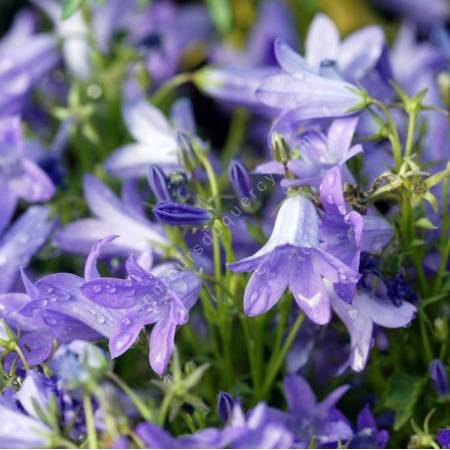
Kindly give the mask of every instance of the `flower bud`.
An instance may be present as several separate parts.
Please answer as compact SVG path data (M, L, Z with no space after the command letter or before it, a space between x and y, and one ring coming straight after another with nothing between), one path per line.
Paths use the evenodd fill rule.
M171 196L167 186L167 180L165 175L161 168L155 165L152 165L149 170L148 175L148 182L156 198L159 202L171 200Z
M289 147L286 141L282 135L278 133L272 133L272 151L273 159L278 162L285 164L289 161L290 157L289 156Z
M239 200L250 197L251 191L251 183L250 176L247 169L243 163L236 160L230 162L228 173L230 182Z
M434 359L429 366L429 374L432 381L434 385L436 391L439 397L447 397L450 393L449 389L448 376L446 369L442 362L438 359Z
M204 225L212 219L212 215L205 209L185 204L168 201L164 202L160 202L152 209L157 218L162 222L169 225L190 225L195 226Z
M179 155L180 163L188 172L192 172L199 166L199 162L194 150L192 146L191 138L183 132L178 132L176 137L179 149Z
M226 392L220 391L217 397L217 410L220 417L223 423L226 423L232 412L235 404L235 400L233 398L230 394Z

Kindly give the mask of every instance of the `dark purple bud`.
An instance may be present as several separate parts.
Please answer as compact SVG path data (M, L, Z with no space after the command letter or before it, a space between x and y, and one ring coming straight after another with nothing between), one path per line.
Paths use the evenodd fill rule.
M444 397L450 394L449 390L448 375L445 367L442 362L438 359L434 359L429 366L429 374L432 381L435 387L437 393L440 397Z
M226 392L220 391L217 397L217 410L220 417L223 423L226 423L231 414L235 404L235 402L233 398L230 394Z
M251 181L250 176L247 169L243 163L236 160L230 162L228 173L230 182L239 200L246 198L250 198L251 194Z
M185 204L168 201L160 202L153 208L153 212L160 221L166 224L173 225L204 225L212 219L212 215L205 209Z
M437 440L442 449L449 449L450 447L450 428L448 429L441 429L438 434L437 436Z
M167 180L165 175L162 169L155 165L150 167L148 175L148 182L158 202L168 201L172 200L170 193L167 186Z

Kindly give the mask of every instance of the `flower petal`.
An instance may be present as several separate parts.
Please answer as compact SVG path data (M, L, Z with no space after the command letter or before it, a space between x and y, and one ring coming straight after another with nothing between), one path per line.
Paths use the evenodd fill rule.
M97 260L100 255L103 246L109 242L111 242L119 236L114 235L110 235L100 240L94 244L85 262L84 277L87 281L100 277L99 273L97 269Z
M306 417L311 417L316 407L316 398L310 386L302 377L295 375L289 375L284 378L283 384L284 386L284 395L288 405L289 411L293 416Z
M132 306L136 303L136 299L135 295L136 291L136 284L131 281L105 277L103 278L92 279L81 286L81 292L89 299L99 305L109 308L117 309L128 308Z
M118 326L114 330L109 341L109 348L112 358L116 358L122 354L132 346L138 337L140 332L143 328L142 323L131 316L125 315L120 320Z
M339 118L333 121L328 130L327 139L327 148L330 153L335 156L336 160L341 160L344 154L346 154L350 147L359 119L359 115L351 115L343 118Z
M250 316L254 316L262 314L269 310L280 299L287 287L288 283L289 272L290 250L275 250L266 257L252 275L246 287L244 295L244 309L246 314Z
M161 376L164 374L173 352L174 346L174 340L177 325L167 320L156 323L151 332L149 342L149 357L150 365L157 374Z

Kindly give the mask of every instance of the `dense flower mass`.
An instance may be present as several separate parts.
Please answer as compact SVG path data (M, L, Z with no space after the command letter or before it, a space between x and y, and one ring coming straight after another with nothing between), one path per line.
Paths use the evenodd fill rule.
M336 2L271 0L214 1L130 0L34 0L0 4L0 447L15 448L450 448L449 322L450 316L450 162L450 8L445 0L383 0Z

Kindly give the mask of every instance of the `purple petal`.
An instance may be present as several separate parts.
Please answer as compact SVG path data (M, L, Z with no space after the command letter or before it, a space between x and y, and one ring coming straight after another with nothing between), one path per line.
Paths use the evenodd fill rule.
M319 68L321 62L325 60L337 60L339 51L340 39L339 33L335 24L329 17L323 14L317 14L310 25L305 45L306 58L309 65L317 69Z
M22 165L24 172L21 176L14 180L12 184L12 188L18 197L20 197L30 202L34 202L47 201L52 198L55 192L55 187L50 179L44 171L31 161L23 158Z
M20 268L27 266L31 258L40 248L45 242L54 227L55 222L49 218L50 214L50 209L46 207L35 206L30 208L17 219L0 241L0 266L2 273L0 280L0 292L4 292L10 289L17 277Z
M307 316L315 323L322 325L328 323L331 316L331 312L329 298L322 280L318 273L314 269L308 255L304 255L300 252L292 256L292 265L289 282L289 287L300 309L304 311Z
M136 428L136 434L142 439L146 446L150 448L162 448L169 449L176 448L177 444L175 440L164 430L156 425L152 423L141 423Z
M244 297L244 309L246 314L250 316L254 316L262 314L269 310L280 299L287 287L289 276L289 250L279 251L276 250L269 254L261 263L251 277L245 290Z
M6 293L4 294L0 294L0 317L5 319L9 326L19 331L17 332L32 331L45 327L44 321L34 318L31 319L21 314L20 310L31 300L27 294L19 293Z
M48 359L52 353L53 349L53 344L54 338L53 334L46 329L41 329L27 334L20 339L19 345L24 354L26 360L31 367L40 364ZM22 362L19 359L18 363L20 367Z
M149 342L149 357L150 365L155 372L161 377L164 373L172 355L174 347L174 340L177 325L169 321L165 320L166 321L161 321L155 324L151 332Z
M284 393L290 413L295 416L304 417L310 417L312 416L316 406L316 398L310 386L302 377L295 375L289 375L284 378Z
M342 396L349 390L350 386L347 385L340 386L329 394L328 394L326 398L320 402L317 408L317 414L327 419L330 414L330 410L335 407L335 406Z
M366 404L359 414L357 419L357 423L358 429L359 430L369 429L375 432L379 429L378 428L375 420L368 404Z
M190 100L186 98L183 98L176 101L173 106L171 112L171 119L173 124L177 131L183 132L189 135L196 135L196 128L195 119L193 113L192 104Z
M363 79L370 71L374 69L382 54L385 42L384 34L382 28L378 26L370 26L357 31L353 33L342 42L339 54L338 61L339 66L346 75L352 79L359 80Z
M333 121L328 130L327 139L327 146L328 150L337 160L341 160L344 154L346 154L350 147L359 119L359 115L351 115L351 116L340 118Z
M338 166L337 166L325 172L320 188L320 197L322 205L327 213L342 216L346 214L347 210L345 203L342 186L342 182L340 170Z
M5 184L1 179L0 181L0 195L2 200L0 204L0 237L4 230L10 222L14 214L17 204L17 197Z
M85 280L89 281L89 280L101 277L97 269L97 260L100 255L103 246L117 238L119 236L113 235L104 238L95 243L92 247L91 251L90 251L85 263L84 276Z
M377 252L382 250L390 241L393 235L393 229L390 223L383 218L369 215L365 215L364 218L364 222L361 240L361 250L368 252Z
M116 358L122 354L132 346L138 337L140 332L143 328L142 323L131 316L125 315L120 319L119 324L114 330L109 341L109 348L112 358Z
M136 299L135 295L136 291L136 284L131 281L112 278L96 278L86 283L81 286L81 292L88 298L97 304L108 308L119 309L132 307L136 303Z
M274 48L276 57L279 64L284 71L294 78L299 77L299 79L303 79L304 75L304 72L315 74L317 74L313 67L311 67L305 59L296 52L287 44L280 39L276 39L274 43Z

